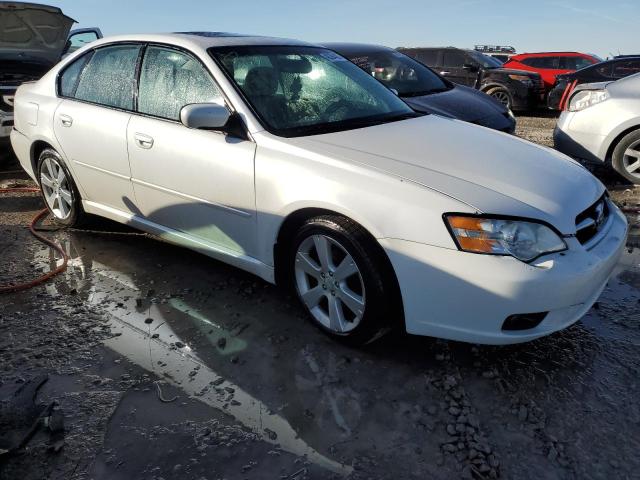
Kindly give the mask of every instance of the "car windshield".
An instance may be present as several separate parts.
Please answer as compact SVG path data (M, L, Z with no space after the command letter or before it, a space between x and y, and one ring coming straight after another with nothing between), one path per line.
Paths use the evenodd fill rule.
M477 62L482 65L482 67L486 69L499 68L503 67L503 64L498 60L494 58L476 51L470 50L468 52L471 57Z
M399 52L391 50L373 50L369 51L345 55L350 60L372 76L383 83L388 87L396 90L401 97L415 97L449 90L452 86L424 65Z
M290 46L244 46L240 47L216 47L209 51L242 93L266 128L273 133L282 136L302 136L364 127L408 118L419 115L389 90L355 65L334 52L323 48Z

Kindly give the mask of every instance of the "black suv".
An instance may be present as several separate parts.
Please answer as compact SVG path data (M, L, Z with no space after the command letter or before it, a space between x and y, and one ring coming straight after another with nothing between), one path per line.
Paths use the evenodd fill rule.
M565 106L569 91L578 85L584 83L592 83L610 81L615 81L628 76L640 73L640 55L634 56L616 56L614 59L591 65L571 73L564 74L556 76L556 82L553 88L548 95L547 104L550 109L555 110L562 110Z
M441 75L453 82L478 89L492 96L512 110L519 111L537 108L544 97L544 88L542 79L538 73L504 68L498 60L473 50L467 50L450 47L440 48L398 48L397 50L412 57L433 69Z

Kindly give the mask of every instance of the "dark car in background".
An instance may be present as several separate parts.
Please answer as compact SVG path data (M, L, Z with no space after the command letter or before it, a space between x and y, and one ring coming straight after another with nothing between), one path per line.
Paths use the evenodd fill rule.
M475 89L455 84L440 76L424 65L409 57L393 49L383 46L348 43L325 43L324 45L350 60L394 91L414 110L458 119L509 133L515 132L515 119L506 107L494 99Z
M398 48L397 50L415 59L434 70L447 79L455 83L477 89L488 94L513 111L522 111L537 108L542 100L544 91L541 77L538 73L502 68L500 61L476 51L451 47L425 48Z
M570 92L578 85L586 83L592 83L614 81L635 74L640 73L640 55L636 56L622 56L587 67L571 73L557 76L556 82L553 88L548 95L547 104L550 109L555 110L562 110L567 102Z
M18 86L25 82L39 79L66 54L90 42L102 37L100 29L85 29L69 32L76 21L67 16L57 7L31 3L2 1L0 5L0 140L7 140L13 125L13 99Z

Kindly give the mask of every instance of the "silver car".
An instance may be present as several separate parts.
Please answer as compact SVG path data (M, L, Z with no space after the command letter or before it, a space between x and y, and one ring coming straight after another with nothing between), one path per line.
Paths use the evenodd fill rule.
M605 163L609 165L628 180L636 184L640 184L640 73L612 82L593 83L580 85L570 94L566 111L562 112L554 132L554 141L556 149L575 158L589 162Z

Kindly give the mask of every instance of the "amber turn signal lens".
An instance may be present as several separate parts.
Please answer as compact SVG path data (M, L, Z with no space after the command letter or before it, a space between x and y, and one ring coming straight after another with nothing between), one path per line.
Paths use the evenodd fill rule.
M472 217L455 216L446 217L453 231L461 249L472 252L483 253L493 253L498 245L497 239L492 238L482 225L484 219Z

